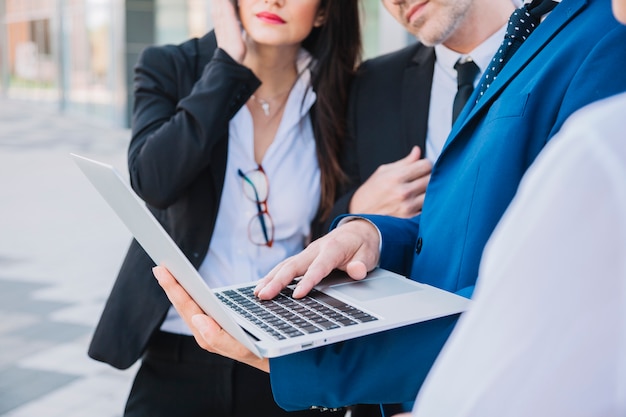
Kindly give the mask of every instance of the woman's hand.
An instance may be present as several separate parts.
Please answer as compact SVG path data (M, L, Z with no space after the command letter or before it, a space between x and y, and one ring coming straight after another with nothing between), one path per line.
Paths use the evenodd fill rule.
M237 10L232 0L212 0L212 16L218 47L225 51L231 58L239 63L242 63L246 53L246 46L244 41L243 32Z
M235 339L223 329L211 317L207 316L165 267L160 266L153 268L154 275L175 308L192 331L196 341L203 349L244 363L269 373L269 362L267 358L262 359L258 357Z

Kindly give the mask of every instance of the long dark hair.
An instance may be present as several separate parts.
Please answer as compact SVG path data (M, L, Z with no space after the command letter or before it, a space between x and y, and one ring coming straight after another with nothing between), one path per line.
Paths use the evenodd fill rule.
M314 56L315 62L312 71L312 86L317 96L312 115L314 135L316 139L317 157L321 172L321 199L318 214L320 220L324 221L329 216L338 193L339 185L347 180L339 162L339 155L343 150L347 129L346 117L349 87L357 66L360 62L362 49L359 0L321 0L320 11L324 19L323 25L315 28L303 42L302 46Z

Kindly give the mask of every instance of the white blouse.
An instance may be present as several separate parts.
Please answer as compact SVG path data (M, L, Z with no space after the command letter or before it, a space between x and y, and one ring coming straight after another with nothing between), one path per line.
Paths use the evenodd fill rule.
M310 234L310 225L318 209L321 195L320 172L316 154L316 146L309 112L317 97L310 84L311 75L308 67L312 56L302 49L297 60L299 76L288 97L284 112L274 140L268 149L261 164L268 178L269 188L267 207L274 224L274 242L271 248L254 244L249 238L248 229L250 221L257 213L257 205L244 194L239 169L245 173L258 168L254 158L253 121L247 106L243 106L229 123L229 145L225 181L214 231L208 252L199 269L200 274L211 288L258 280L282 260L302 250ZM192 333L175 310L171 308L161 330L175 333L188 334Z

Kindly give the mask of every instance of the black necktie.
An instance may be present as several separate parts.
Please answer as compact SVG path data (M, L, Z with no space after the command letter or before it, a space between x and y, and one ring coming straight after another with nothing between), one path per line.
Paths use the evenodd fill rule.
M532 32L537 27L541 21L542 16L551 11L558 3L551 0L534 0L530 3L525 5L514 11L509 20L504 39L498 51L493 58L480 85L477 101L481 98L488 87L496 78L502 68Z
M460 60L456 62L454 67L457 72L458 89L453 102L453 110L452 123L454 124L455 121L471 95L474 89L474 82L480 71L478 67L472 59L465 59L463 63L461 58Z

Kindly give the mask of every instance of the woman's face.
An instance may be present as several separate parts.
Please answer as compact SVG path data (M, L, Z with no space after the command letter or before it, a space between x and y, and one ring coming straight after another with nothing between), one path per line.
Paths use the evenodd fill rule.
M247 35L255 42L259 44L278 46L295 45L300 44L311 32L313 28L323 25L323 17L319 12L320 0L238 0L240 18Z

